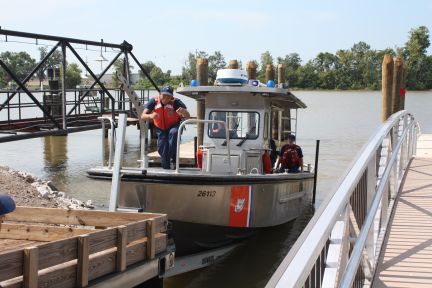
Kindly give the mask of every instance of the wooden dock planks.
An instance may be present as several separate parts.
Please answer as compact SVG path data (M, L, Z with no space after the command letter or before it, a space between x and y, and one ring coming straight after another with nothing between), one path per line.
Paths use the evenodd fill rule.
M411 163L403 188L397 200L395 210L392 216L389 230L386 237L382 252L379 259L375 276L372 287L432 287L432 153L428 154L429 148L421 146L421 150L422 156L430 155L431 158L415 158Z
M162 214L95 211L69 210L42 208L18 207L14 212L7 215L6 222L0 224L0 243L3 247L0 251L0 287L80 287L87 287L91 281L108 274L127 271L129 265L153 259L159 253L166 251L167 247L166 222L166 215ZM69 227L64 225L79 225L76 227Z

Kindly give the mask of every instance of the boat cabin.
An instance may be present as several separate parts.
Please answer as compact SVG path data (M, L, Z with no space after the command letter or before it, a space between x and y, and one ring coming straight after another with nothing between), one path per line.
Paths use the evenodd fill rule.
M215 86L178 87L177 93L190 97L196 100L205 102L205 119L225 122L226 124L206 122L204 126L203 144L200 148L202 153L202 163L201 168L203 173L216 174L263 174L263 156L266 151L270 154L272 149L271 140L280 143L283 134L295 133L295 129L284 130L283 120L287 121L291 124L292 117L283 117L281 112L294 110L296 116L298 108L306 108L305 104L286 89L274 87L267 87L254 80L246 83L220 83ZM278 128L276 140L272 135L274 128ZM229 157L232 162L229 166ZM228 170L231 165L231 171Z

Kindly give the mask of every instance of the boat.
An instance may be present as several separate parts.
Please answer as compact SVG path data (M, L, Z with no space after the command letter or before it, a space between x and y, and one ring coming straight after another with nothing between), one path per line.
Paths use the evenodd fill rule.
M172 228L177 254L191 253L200 249L214 248L252 235L261 228L279 225L297 218L310 203L314 181L314 172L309 164L302 173L264 173L263 155L272 151L272 128L278 122L279 135L286 133L296 134L297 123L291 126L289 131L283 131L282 117L275 121L274 117L282 111L288 111L297 116L297 110L306 108L305 104L288 90L282 87L277 87L272 83L265 85L256 80L245 82L242 76L236 83L235 75L245 75L236 71L231 78L228 72L217 74L223 76L222 81L213 86L198 86L178 87L177 93L205 103L205 120L189 119L182 123L181 127L189 123L203 123L204 127L203 145L199 147L198 167L183 167L179 158L180 152L181 135L179 131L176 166L174 170L168 170L157 167L122 167L120 172L121 180L118 202L119 207L135 207L147 212L166 213L173 224ZM89 177L101 179L111 179L113 170L109 167L96 167L87 171ZM296 122L296 118L288 117L290 122Z

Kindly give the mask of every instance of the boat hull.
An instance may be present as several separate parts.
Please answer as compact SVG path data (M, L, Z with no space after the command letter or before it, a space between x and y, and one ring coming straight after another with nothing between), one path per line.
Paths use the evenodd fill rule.
M169 215L169 219L178 221L231 227L254 228L274 226L293 220L301 214L304 207L310 203L313 185L313 177L304 178L282 181L277 181L265 183L239 184L232 183L226 184L222 181L218 184L214 183L181 184L157 183L147 183L132 181L122 181L119 198L119 207L125 207L141 208L147 212L165 213Z
M184 173L177 174L172 171L152 169L145 170L123 169L121 173L121 179L118 203L119 208L136 208L148 212L166 213L172 225L172 233L176 246L176 254L183 255L189 254L226 245L253 235L262 228L279 225L293 220L302 214L305 209L310 207L313 185L314 173L255 175L205 175L193 170L188 170ZM103 168L88 170L89 177L110 180L112 171Z

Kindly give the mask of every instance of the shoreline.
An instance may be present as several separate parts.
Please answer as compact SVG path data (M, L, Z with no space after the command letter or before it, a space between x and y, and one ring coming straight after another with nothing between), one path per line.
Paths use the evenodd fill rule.
M0 194L5 194L10 196L15 202L17 206L25 206L51 208L74 209L93 209L94 207L91 200L83 201L70 197L64 192L58 190L51 181L44 181L29 173L16 170L6 166L0 166Z

